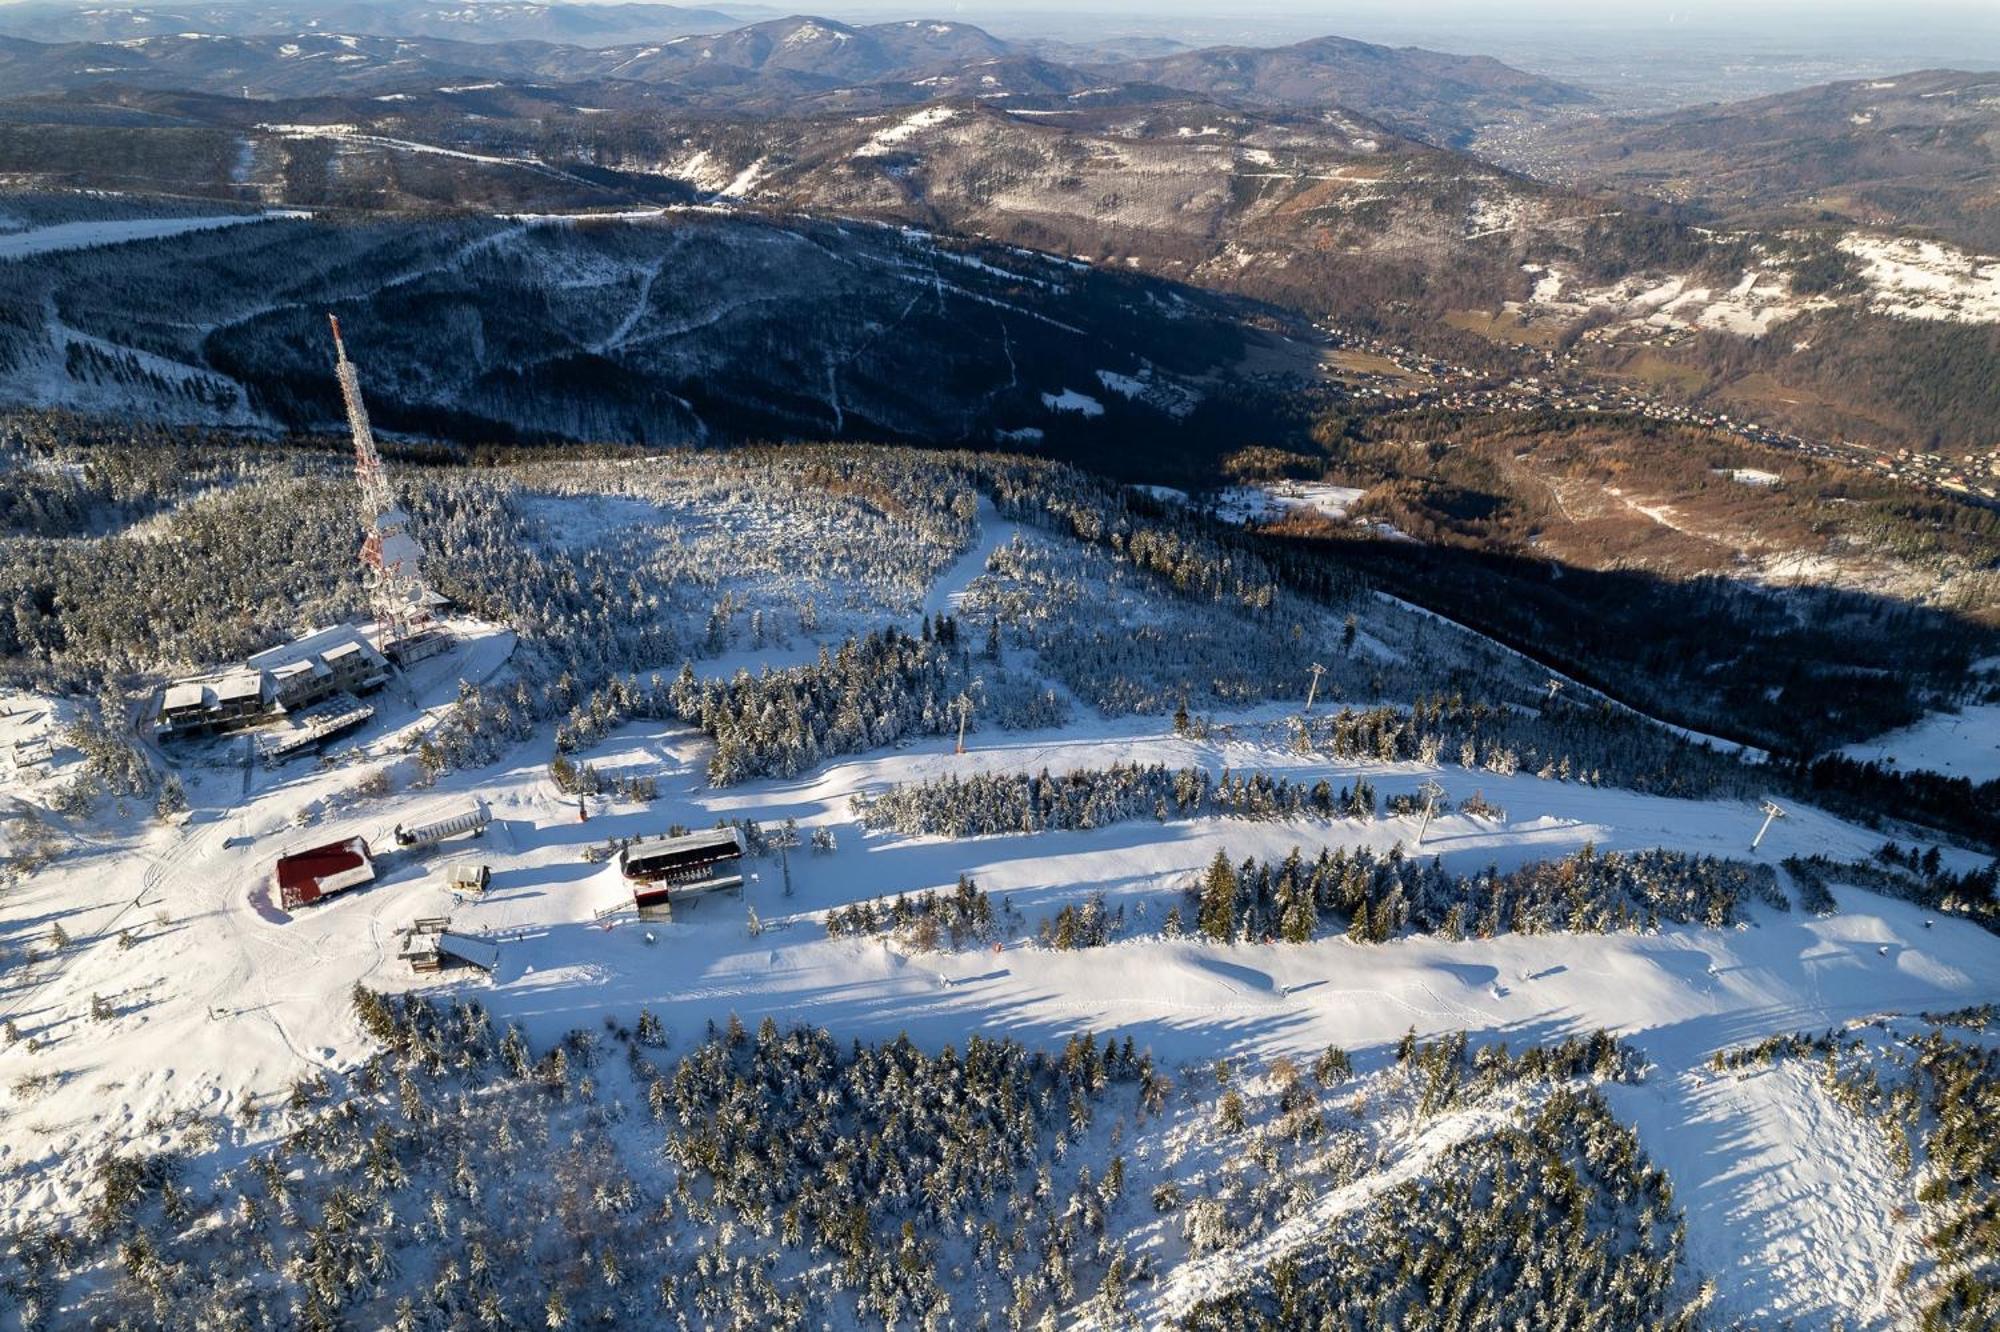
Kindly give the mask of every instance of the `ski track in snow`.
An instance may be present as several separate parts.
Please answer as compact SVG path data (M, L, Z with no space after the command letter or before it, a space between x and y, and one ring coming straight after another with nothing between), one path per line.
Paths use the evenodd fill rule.
M1385 1168L1374 1170L1347 1185L1320 1195L1307 1209L1252 1240L1202 1257L1188 1257L1168 1271L1164 1281L1144 1290L1132 1311L1143 1328L1177 1325L1198 1302L1233 1290L1244 1272L1262 1269L1301 1244L1318 1239L1348 1220L1360 1216L1377 1199L1424 1174L1428 1167L1453 1146L1494 1132L1512 1121L1509 1111L1481 1108L1441 1118L1425 1126L1423 1135Z
M993 552L1010 543L1022 530L1019 524L1002 519L988 497L981 495L979 501L978 534L963 555L938 577L923 602L921 614L935 618L939 614L956 613L963 603L971 583L985 573L986 563Z
M647 312L654 285L665 266L666 260L647 269L632 306L616 328L604 339L593 347L594 352L601 354L622 348L626 345L630 335Z

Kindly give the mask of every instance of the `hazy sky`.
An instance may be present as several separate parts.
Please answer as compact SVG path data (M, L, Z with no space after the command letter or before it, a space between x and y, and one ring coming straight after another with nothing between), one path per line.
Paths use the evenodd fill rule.
M1517 66L1617 93L1628 106L1659 106L1751 96L1838 79L1878 76L1929 67L2000 69L2000 0L1546 0L1244 0L1240 5L1208 0L1081 0L1065 5L1038 0L825 0L821 11L843 19L953 15L1011 37L1052 37L1070 41L1152 34L1191 44L1274 44L1329 34L1499 58ZM793 9L809 0L774 0Z
M1137 26L1198 21L1204 27L1231 22L1258 24L1279 20L1328 30L1395 23L1443 30L1456 24L1479 30L1578 24L1602 30L1663 31L1687 27L1734 28L1767 34L1788 28L1802 46L1818 41L1828 26L1850 31L1920 31L1939 41L2000 35L2000 0L1713 0L1252 0L1242 5L1209 0L1086 0L1074 5L1051 4L1049 0L858 0L848 5L829 0L829 6L840 10L931 14L952 10L1045 18L1085 16Z

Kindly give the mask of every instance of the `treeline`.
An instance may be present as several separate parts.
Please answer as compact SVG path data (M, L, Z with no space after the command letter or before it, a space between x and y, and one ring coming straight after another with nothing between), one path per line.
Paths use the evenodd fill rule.
M2000 853L2000 778L1976 784L1968 778L1948 776L1922 769L1902 769L1872 761L1860 761L1835 751L1809 760L1793 760L1786 769L1803 791L1842 810L1878 821L1886 817L1911 820L1960 833Z
M1062 776L1013 774L945 775L925 782L901 784L874 796L856 795L852 804L864 827L913 835L969 836L1099 828L1130 819L1189 817L1210 813L1264 819L1307 817L1372 817L1377 807L1374 789L1364 779L1337 792L1324 778L1308 785L1261 772L1240 775L1224 770L1218 778L1201 768L1168 769L1165 765L1120 764L1107 769L1076 770Z
M1306 723L1306 735L1313 747L1341 760L1436 763L1455 760L1462 768L1500 773L1529 772L1543 778L1628 788L1660 795L1693 798L1748 794L1752 789L1750 775L1735 757L1689 741L1606 700L1566 701L1559 693L1534 711L1454 693L1418 696L1409 708L1381 707L1363 710L1344 708L1322 721Z
M815 766L823 757L889 745L908 734L944 734L957 725L956 701L970 677L957 645L956 623L942 616L920 636L912 636L892 626L843 643L836 653L822 649L817 662L753 676L744 670L728 681L698 680L685 669L669 692L675 714L713 736L716 746L708 765L708 779L718 787L759 775L791 776Z
M1294 746L1344 762L1437 764L1454 760L1466 771L1510 775L1524 770L1544 779L1606 784L1680 797L1744 796L1754 790L1741 762L1705 747L1692 745L1615 706L1553 706L1538 714L1454 698L1417 700L1411 708L1350 709L1295 721ZM1324 779L1306 782L1260 772L1211 774L1204 768L1122 764L1062 774L950 774L854 798L853 807L866 827L912 835L972 836L1097 828L1128 820L1222 815L1257 819L1371 817L1378 811L1377 791L1364 777L1337 789ZM1440 796L1438 812L1452 807Z
M1590 845L1562 859L1533 862L1505 874L1493 867L1472 876L1447 872L1439 859L1412 859L1398 846L1383 854L1364 847L1323 848L1311 859L1297 847L1281 860L1232 862L1221 850L1159 923L1159 935L1171 939L1193 936L1219 943L1275 942L1304 943L1337 931L1356 943L1381 943L1409 933L1456 940L1512 934L1594 933L1657 928L1665 922L1720 928L1742 922L1753 901L1782 912L1790 907L1770 866L1656 849L1632 853L1602 852ZM954 889L852 903L829 912L825 926L832 937L888 935L913 952L953 949L993 942L1015 915L1004 902L998 909L968 875ZM1064 950L1108 945L1122 934L1127 915L1094 894L1041 921L1038 932L1042 944Z
M829 911L824 924L828 934L835 938L889 934L897 937L915 952L930 952L945 947L957 949L975 942L989 942L995 937L996 915L989 895L968 875L961 874L954 890L899 894L882 908L868 899Z
M1738 922L1752 900L1782 910L1789 908L1769 867L1657 849L1632 853L1600 852L1590 846L1559 860L1536 862L1504 875L1493 868L1473 876L1452 875L1438 861L1407 859L1399 846L1384 855L1364 847L1324 849L1309 861L1297 847L1279 863L1249 859L1234 866L1220 850L1190 895L1191 923L1176 906L1166 922L1169 935L1189 928L1212 941L1280 940L1303 943L1338 921L1356 942L1380 943L1407 931L1453 939L1515 933L1598 932L1656 927L1662 922L1720 927Z
M975 944L993 943L997 949L1001 929L1019 924L1019 916L1005 901L996 912L989 894L962 873L953 892L929 891L912 895L899 894L884 905L866 899L829 912L824 923L830 937L888 937L907 950L918 953L960 949ZM1100 947L1114 941L1124 922L1123 908L1109 908L1102 893L1094 893L1080 903L1065 903L1053 916L1041 920L1037 934L1042 945L1061 951Z
M1878 849L1869 860L1838 861L1823 855L1787 858L1784 865L1799 887L1805 906L1818 914L1829 914L1837 908L1827 887L1831 883L1844 883L1918 905L1941 914L1962 917L2000 934L2000 859L1979 868L1956 873L1943 867L1936 846L1923 853L1891 842Z

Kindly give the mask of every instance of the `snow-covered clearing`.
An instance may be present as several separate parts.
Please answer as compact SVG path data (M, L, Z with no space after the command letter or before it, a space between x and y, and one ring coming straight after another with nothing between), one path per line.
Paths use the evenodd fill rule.
M1717 1281L1719 1312L1754 1319L1792 1319L1795 1326L1869 1328L1897 1326L1897 1269L1921 1254L1917 1209L1910 1189L1886 1153L1881 1132L1833 1103L1811 1062L1793 1061L1743 1076L1719 1075L1707 1069L1665 1069L1643 1086L1609 1088L1613 1108L1637 1126L1649 1153L1676 1182L1676 1201L1687 1211L1689 1260Z
M1040 396L1044 407L1053 412L1065 412L1078 414L1087 417L1103 416L1104 408L1101 401L1089 395L1065 387L1057 392L1045 392Z
M1105 389L1129 400L1144 402L1177 419L1187 417L1201 402L1201 393L1159 373L1148 365L1136 377L1108 370L1098 370L1095 375Z
M725 199L737 199L749 197L764 174L768 159L759 157L732 177L718 192L718 196Z
M1216 513L1224 521L1241 524L1273 521L1298 508L1307 508L1334 519L1345 519L1350 508L1366 492L1361 488L1322 483L1281 482L1269 485L1231 487L1219 493L1216 499Z
M2000 779L2000 704L1969 705L1957 713L1934 712L1915 725L1845 747L1842 752L1856 759L1888 763L1904 769L1925 769L1979 783Z
M1521 269L1535 280L1526 308L1575 317L1592 310L1607 310L1616 315L1619 323L1639 329L1687 329L1728 332L1747 337L1760 337L1808 310L1830 305L1828 298L1801 299L1792 292L1788 276L1778 268L1746 269L1727 292L1690 284L1686 276L1630 276L1614 284L1594 288L1574 286L1558 268L1526 263Z
M1526 209L1523 199L1511 196L1483 197L1474 200L1468 208L1464 238L1470 240L1505 234L1518 229L1524 220Z
M311 214L297 210L278 210L269 212L190 217L135 218L65 223L0 234L0 260L16 259L69 250L161 239L189 232L242 225L276 219L307 218Z
M1937 242L1854 234L1841 239L1840 248L1861 263L1863 276L1871 288L1873 308L1881 313L1906 318L1974 323L2000 322L2000 257L1976 255Z
M852 155L858 158L883 156L898 150L922 132L948 123L958 115L956 108L940 105L924 108L888 126L873 132L865 142L855 149Z
M359 132L356 126L345 124L312 125L308 124L277 125L267 124L258 127L294 139L329 139L343 144L443 157L486 165L513 167L571 180L578 179L569 173L531 156L514 157L483 154L410 140Z

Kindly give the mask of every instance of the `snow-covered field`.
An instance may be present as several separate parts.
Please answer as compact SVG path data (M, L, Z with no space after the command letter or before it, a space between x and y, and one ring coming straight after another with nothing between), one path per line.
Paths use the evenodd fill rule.
M197 217L138 218L62 223L0 234L0 260L17 259L62 251L159 239L194 231L236 226L278 218L305 218L311 214L296 210L280 210L264 213L244 213Z
M1874 309L1903 318L1978 323L2000 322L2000 257L1975 255L1937 242L1853 234L1841 240L1841 249L1858 261L1871 290Z
M1236 860L1339 845L1440 857L1449 870L1508 869L1589 846L1745 856L1760 816L1749 802L1681 800L1441 764L1331 761L1296 751L1280 704L1215 715L1207 739L1176 735L1164 717L1092 718L1046 732L975 732L964 756L940 737L823 764L796 778L707 787L707 739L681 724L629 723L583 754L603 775L653 778L657 799L631 802L562 795L549 776L554 741L544 732L490 766L421 785L406 750L466 679L504 678L512 635L461 622L462 650L423 665L340 763L245 769L222 742L183 768L193 811L183 825L103 813L62 860L26 881L10 899L4 947L36 959L17 969L10 1009L23 1039L0 1051L0 1217L13 1224L78 1209L100 1147L167 1148L250 1098L277 1099L300 1076L352 1066L372 1048L348 1006L352 986L469 994L543 1047L572 1030L655 1012L677 1052L732 1015L825 1026L840 1041L908 1035L933 1048L979 1032L1048 1047L1082 1031L1128 1033L1171 1067L1240 1058L1252 1068L1340 1044L1371 1068L1407 1029L1525 1045L1606 1027L1630 1037L1658 1067L1644 1085L1616 1089L1615 1104L1670 1173L1688 1216L1690 1256L1717 1281L1720 1312L1805 1327L1885 1325L1910 1229L1883 1216L1900 1201L1868 1145L1825 1113L1810 1078L1791 1072L1720 1084L1701 1070L1711 1052L1777 1031L1821 1027L1885 1009L1948 1008L2000 997L2000 939L1901 902L1842 888L1834 916L1756 908L1742 928L1667 927L1650 933L1226 945L1149 936L1069 953L1033 942L1038 921L1097 892L1139 933L1157 924L1218 849ZM863 831L852 798L947 773L1058 771L1149 762L1372 784L1389 797L1435 776L1456 796L1478 791L1504 815L1442 814L1418 846L1414 818L1254 821L1212 817L955 841ZM836 849L794 853L752 861L745 894L695 901L665 925L615 914L630 893L614 866L586 856L612 839L708 825L726 817L828 830ZM1020 923L992 948L912 956L879 939L828 938L823 915L847 903L951 885L968 872ZM281 852L359 834L381 855L378 882L293 913L272 900L270 866ZM498 947L495 971L418 976L396 957L402 928L438 915ZM1801 805L1769 832L1759 857L1868 855L1882 835ZM422 855L394 853L391 828L457 808L476 795L495 819L485 836ZM921 600L924 614L954 609L1014 528L982 503L980 531ZM592 540L648 516L633 500L549 498ZM1166 1318L1227 1275L1195 1266L1145 1293L1146 1318ZM271 1118L234 1128L198 1168L219 1170L282 1130ZM458 901L441 885L442 866L464 856L492 867L486 897ZM1358 491L1295 487L1284 500L1342 514ZM1412 1148L1408 1169L1477 1122L1469 1117ZM703 664L711 674L757 664L749 648ZM389 794L363 794L372 772L388 774ZM57 922L72 942L49 947Z
M1361 488L1322 483L1282 482L1271 485L1232 487L1221 492L1216 499L1217 514L1225 521L1243 523L1275 521L1293 509L1307 508L1334 519L1346 518L1349 507L1365 493Z
M1556 266L1529 263L1521 266L1534 282L1525 310L1574 317L1593 310L1611 311L1620 323L1639 329L1715 331L1760 338L1804 313L1844 303L1900 318L1980 324L2000 321L2000 258L1972 253L1933 241L1855 232L1840 238L1839 247L1853 262L1864 289L1852 296L1803 296L1793 291L1787 269L1776 263L1746 269L1728 290L1700 284L1681 274L1632 275L1610 285L1586 288Z
M955 107L940 105L924 108L874 132L854 153L855 157L882 156L895 151L926 130L938 127L953 120L959 114Z
M1535 279L1527 309L1573 317L1592 310L1606 310L1633 328L1658 330L1687 329L1726 332L1758 338L1803 313L1827 302L1796 297L1783 270L1762 268L1746 269L1727 290L1693 283L1684 275L1649 276L1636 274L1609 285L1589 288L1577 284L1558 267L1527 263L1522 270Z
M1981 783L2000 779L2000 704L1970 705L1956 713L1934 712L1915 725L1845 747L1843 752L1859 760L1884 762L1903 769L1925 769Z

